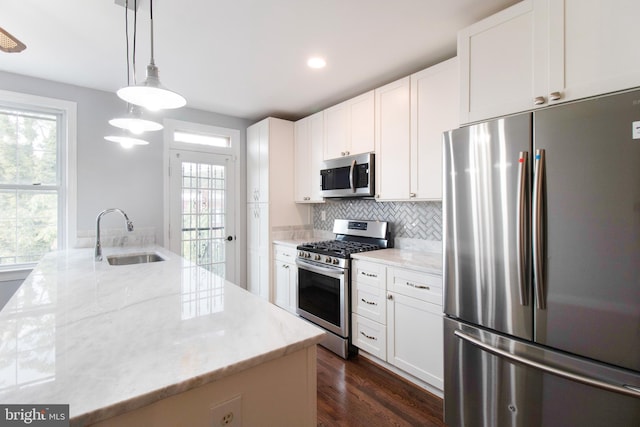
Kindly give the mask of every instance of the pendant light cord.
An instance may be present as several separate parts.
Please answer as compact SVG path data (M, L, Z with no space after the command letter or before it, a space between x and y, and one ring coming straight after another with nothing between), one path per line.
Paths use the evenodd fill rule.
M150 63L155 66L154 59L154 40L153 19L153 0L150 0L150 29L151 33L150 34L151 48Z
M129 38L128 15L128 5L129 1L127 0L125 2L125 28L126 50L126 66L127 82L127 86L131 85L130 84L130 70L129 47Z

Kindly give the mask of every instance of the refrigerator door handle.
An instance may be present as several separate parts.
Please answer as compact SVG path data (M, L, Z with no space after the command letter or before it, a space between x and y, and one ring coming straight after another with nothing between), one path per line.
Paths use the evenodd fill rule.
M626 384L621 385L608 383L600 380L571 372L552 366L544 364L493 346L484 342L461 331L457 330L453 332L455 336L476 346L483 350L516 363L522 364L554 375L573 381L602 389L637 398L640 398L640 391L637 387Z
M533 259L536 307L541 310L546 309L546 303L544 295L544 291L546 287L544 281L544 266L543 261L545 256L544 251L545 242L544 239L544 197L545 153L545 149L537 149L535 153L534 189L533 190L533 224L532 228L533 234Z
M528 215L529 210L528 171L528 152L519 152L519 158L518 175L519 177L517 199L517 216L518 214L516 235L517 241L517 260L518 280L520 304L526 307L529 303L528 298L529 295L527 283L528 279L527 271L528 273L529 245L529 238Z

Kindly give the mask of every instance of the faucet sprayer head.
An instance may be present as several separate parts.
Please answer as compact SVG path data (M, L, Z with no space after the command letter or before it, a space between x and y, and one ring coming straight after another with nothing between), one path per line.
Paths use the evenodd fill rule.
M135 229L134 228L132 221L128 220L127 221L127 229L130 233L131 232Z

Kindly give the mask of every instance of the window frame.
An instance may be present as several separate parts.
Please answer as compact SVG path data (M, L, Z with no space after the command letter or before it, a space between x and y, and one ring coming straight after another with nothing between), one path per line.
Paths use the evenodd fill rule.
M63 250L71 247L75 244L77 236L77 102L10 91L0 90L0 102L2 106L49 113L60 115L60 126L57 130L59 144L57 148L59 164L57 166L58 184L58 250ZM0 266L0 281L9 280L18 272L32 269L38 262L31 263L19 263Z

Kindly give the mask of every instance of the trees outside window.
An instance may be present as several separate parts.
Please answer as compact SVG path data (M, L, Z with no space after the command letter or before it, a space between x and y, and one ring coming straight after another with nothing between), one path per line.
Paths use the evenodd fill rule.
M57 109L47 105L16 103L7 95L13 93L0 91L0 269L38 262L45 253L65 247L69 211L67 198L68 174L68 117L66 108ZM25 96L19 100L47 100L44 98ZM75 103L73 114L75 119Z

